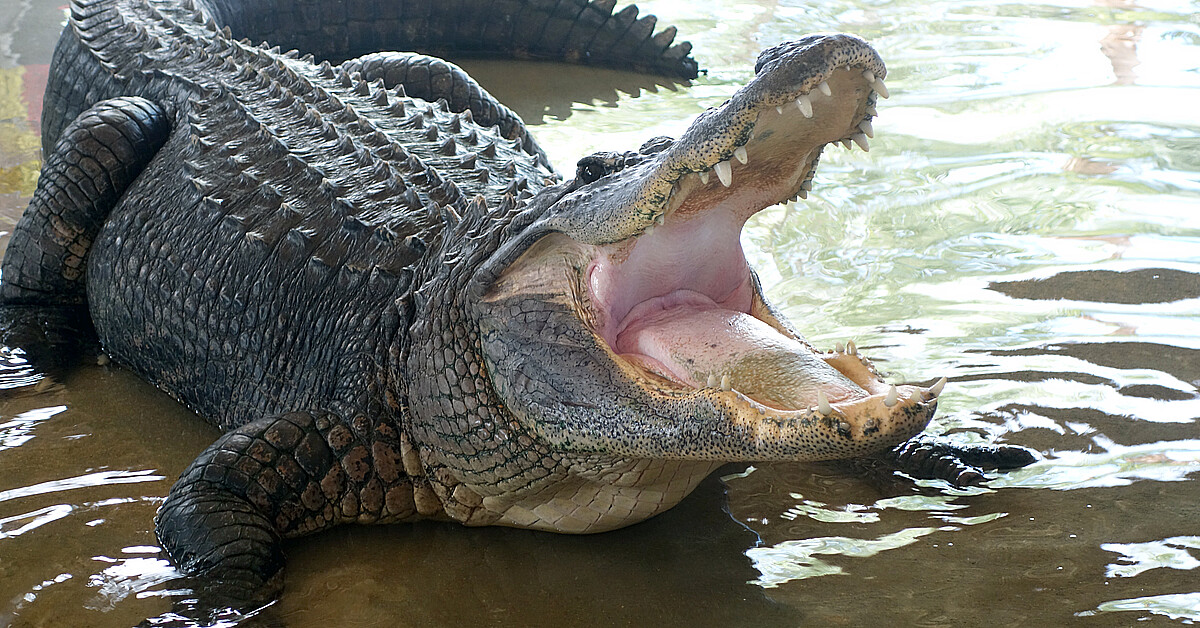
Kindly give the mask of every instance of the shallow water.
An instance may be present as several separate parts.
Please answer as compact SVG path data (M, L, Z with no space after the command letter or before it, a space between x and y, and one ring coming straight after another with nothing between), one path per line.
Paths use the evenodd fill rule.
M642 3L690 39L707 74L688 86L612 72L464 61L464 65L528 120L562 171L591 149L630 149L652 135L677 133L704 107L718 104L748 79L757 50L792 36L819 30L849 31L870 39L888 63L891 100L881 101L871 151L827 149L809 201L765 210L745 231L744 245L775 301L819 347L852 338L896 381L929 383L943 374L951 378L931 430L958 441L1003 441L1037 448L1045 460L972 491L875 475L840 466L788 464L728 467L672 512L625 530L586 538L444 525L349 527L289 544L288 590L263 617L289 626L492 625L699 625L1110 626L1191 624L1200 618L1200 172L1200 2L786 2ZM215 430L115 365L89 367L47 391L0 402L0 626L125 626L169 611L172 592L186 586L157 555L151 518L174 478L215 436ZM0 0L0 229L8 229L28 200L39 164L36 115L63 0Z

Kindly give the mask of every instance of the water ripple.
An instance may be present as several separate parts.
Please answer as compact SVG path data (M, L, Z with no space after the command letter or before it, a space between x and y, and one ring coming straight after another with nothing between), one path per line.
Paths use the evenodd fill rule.
M931 527L906 529L874 539L858 539L846 537L825 537L785 541L771 547L752 548L746 552L761 575L753 583L766 588L773 588L790 581L844 573L842 568L820 559L817 555L839 555L858 558L869 558L881 552L907 546L939 529Z
M34 409L22 413L10 420L0 424L0 451L17 447L27 442L34 437L33 430L36 425L66 410L66 406L61 405L51 407Z
M46 482L24 487L0 491L0 502L8 501L13 499L35 495L96 486L148 482L163 480L165 476L157 475L154 470L127 471L123 470L111 470L92 473L79 476Z
M1021 470L1003 474L989 484L992 488L1015 487L1066 490L1100 487L1126 486L1137 480L1152 480L1164 482L1179 482L1200 469L1200 440L1187 440L1147 443L1128 446L1119 445L1102 436L1095 436L1095 442L1106 450L1100 453L1089 453L1078 451L1058 451L1053 459L1037 463Z
M1189 622L1200 621L1200 592L1192 592L1116 600L1104 603L1098 606L1097 610L1103 612L1146 611L1150 613L1167 617L1174 620L1185 620ZM1079 614L1085 616L1095 613Z
M1154 568L1167 568L1179 570L1191 570L1200 567L1200 562L1187 549L1200 549L1200 536L1182 536L1169 538L1159 541L1126 544L1110 543L1101 545L1102 549L1124 555L1121 563L1109 564L1106 571L1106 577L1132 577Z
M16 537L51 522L67 517L74 509L73 505L59 504L50 506L27 513L4 518L0 518L0 539ZM11 526L25 522L17 527Z

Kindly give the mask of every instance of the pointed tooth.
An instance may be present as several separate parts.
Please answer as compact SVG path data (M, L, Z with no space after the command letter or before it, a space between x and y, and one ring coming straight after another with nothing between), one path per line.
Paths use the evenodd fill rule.
M859 127L865 135L869 138L873 138L874 134L873 125L869 119L865 119L859 123Z
M652 235L656 227L656 224L652 224L642 232L642 236L647 237Z
M832 96L832 92L830 87L826 81L822 81L818 86L818 89L826 96Z
M869 152L870 148L868 140L866 135L862 133L856 133L849 138L865 152Z
M813 188L812 180L807 180L801 183L801 189L807 191L811 191Z
M808 197L808 191L803 189L801 189L799 193L798 191L797 197L803 199L807 199Z
M834 347L836 353L841 353L845 350L845 346L840 342L836 342Z
M723 374L720 379L719 385L722 390L727 391L732 390L732 386L730 376L729 374Z
M726 187L732 186L732 167L729 161L721 161L714 165L713 169L716 173L722 184Z
M934 397L939 396L943 390L947 382L947 378L943 376L933 385L927 391Z
M890 93L884 82L882 78L876 78L876 80L872 83L872 87L881 97L886 99L890 97Z
M660 214L655 218L655 222L659 225L663 225L665 222L665 212Z
M865 113L873 117L878 117L878 111L874 105L868 105L865 109Z
M775 109L780 115L782 115L784 111L783 106L776 106Z
M708 184L709 180L709 176L710 176L708 171L704 171L699 173L699 177L703 185L704 184Z
M707 379L707 388L715 388L719 385L719 381L715 373L709 373Z
M890 408L895 406L898 402L898 388L893 384L890 388L888 393L883 402L886 407Z
M846 353L849 355L857 355L857 348L853 340L848 340L846 346Z
M851 140L848 138L844 138L838 142L846 149L849 150L851 147Z
M812 118L814 114L812 109L811 98L807 95L802 95L796 99L796 103L797 107L806 118Z
M737 148L734 152L734 156L740 163L745 164L748 162L748 154L746 148L743 146Z
M824 416L828 416L834 412L826 396L823 391L819 390L817 392L818 411Z
M872 84L877 80L873 72L869 70L865 70L863 73L864 77L869 84Z

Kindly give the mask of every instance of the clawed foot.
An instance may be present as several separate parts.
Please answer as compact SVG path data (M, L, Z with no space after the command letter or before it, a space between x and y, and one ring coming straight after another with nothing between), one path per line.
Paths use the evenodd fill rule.
M917 436L884 453L882 458L896 469L918 479L944 480L958 487L980 485L989 479L984 472L996 470L1011 470L1026 466L1038 460L1038 455L1031 449L1015 445L956 445L926 436Z

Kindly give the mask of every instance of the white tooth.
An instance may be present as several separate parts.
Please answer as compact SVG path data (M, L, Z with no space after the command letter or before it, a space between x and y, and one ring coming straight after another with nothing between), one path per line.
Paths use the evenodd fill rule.
M826 396L823 391L819 390L817 392L818 411L824 416L832 414L833 410Z
M873 117L878 117L878 111L874 105L869 105L865 108L865 112Z
M895 406L898 402L898 392L897 387L893 384L891 386L887 395L883 402L885 406L890 408Z
M660 214L656 217L656 221L658 225L663 225L665 222L665 212L661 214Z
M656 225L652 224L652 225L648 227L643 231L642 235L644 236L648 236L652 235L655 229Z
M813 188L812 180L805 180L801 185L801 189L808 191L811 191Z
M873 125L869 119L864 119L859 125L859 127L868 138L873 138L874 136Z
M806 118L811 118L814 116L810 97L807 95L801 95L796 101L797 107Z
M797 197L803 199L807 199L808 197L808 193L807 191L802 189L797 195Z
M856 133L849 138L865 152L869 152L870 148L868 140L866 135L862 133Z
M877 78L872 84L872 88L882 97L886 99L890 97L889 91L884 82L882 78Z
M846 353L849 355L857 355L857 348L853 340L848 340L846 347Z
M775 108L777 112L778 113L782 115L784 110L783 107L784 106L776 106Z
M745 147L743 146L737 148L734 152L734 156L741 164L746 164L748 160L748 155Z
M708 184L709 180L709 171L699 172L699 177L703 185L704 184Z
M841 353L845 350L845 346L840 342L836 343L835 344L835 352L840 353Z
M729 187L732 182L732 167L729 161L721 161L714 165L713 169L721 182L725 187Z
M825 80L818 85L818 89L826 96L832 96L832 92L830 87Z
M947 378L944 376L928 389L929 393L934 397L939 396L943 390L947 382Z
M707 387L711 388L715 388L718 386L719 382L715 373L709 373L707 379Z
M851 148L851 140L848 138L843 138L840 142L843 147L848 150Z
M722 390L729 391L733 388L732 387L729 374L725 374L721 376L719 385Z
M863 73L864 77L868 83L874 83L876 79L875 75L869 70L865 70Z

